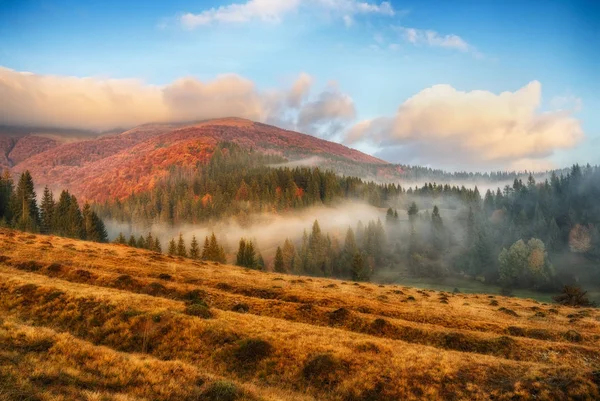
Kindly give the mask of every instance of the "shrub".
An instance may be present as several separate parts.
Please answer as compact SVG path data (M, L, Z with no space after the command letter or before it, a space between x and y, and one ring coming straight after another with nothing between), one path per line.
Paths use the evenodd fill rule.
M351 313L350 311L345 308L339 308L329 313L329 320L331 325L341 325L350 317Z
M187 301L192 304L197 304L202 305L207 307L207 305L204 299L206 297L206 293L205 291L196 289L188 292L183 295L183 299Z
M207 388L202 394L202 400L211 401L233 401L237 400L241 396L241 392L234 383L226 381L216 381L207 387Z
M267 341L260 339L246 339L239 342L237 349L234 352L234 356L236 360L246 367L255 365L272 354L274 347Z
M232 311L240 313L246 313L249 311L249 307L247 304L243 303L238 303L232 307Z
M587 291L583 291L581 287L577 286L573 286L565 285L562 290L561 294L553 297L553 300L558 303L563 305L574 306L593 306L594 304L590 302L587 296Z
M24 262L16 264L15 263L15 267L20 270L28 271L32 272L39 271L42 267L42 265L34 261L26 261L28 262Z
M497 300L492 300L489 305L492 306L498 306L499 304Z
M510 309L503 307L502 307L498 309L498 310L506 314L511 316L518 317L519 315L514 311Z
M200 304L191 304L185 307L184 313L191 316L199 317L204 319L208 319L214 316L213 315L213 314L207 306Z
M162 280L169 281L172 279L172 276L168 274L164 273L160 273L162 274L159 274L158 278Z
M568 341L573 342L580 342L583 340L583 336L578 332L574 330L569 330L563 334L564 338Z
M302 371L302 375L307 382L318 387L331 387L336 385L339 381L341 376L347 369L344 362L335 357L330 354L319 354L307 361Z
M526 331L524 328L513 326L506 328L510 335L524 337L526 336Z

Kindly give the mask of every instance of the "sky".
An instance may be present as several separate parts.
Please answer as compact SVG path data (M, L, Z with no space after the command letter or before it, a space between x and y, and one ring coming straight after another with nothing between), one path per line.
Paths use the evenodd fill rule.
M422 165L453 170L546 169L580 163L600 164L600 81L597 74L600 63L600 2L590 1L479 1L279 0L140 1L0 0L0 124L86 129L100 131L152 122L186 121L232 116L248 118L336 141L393 162Z

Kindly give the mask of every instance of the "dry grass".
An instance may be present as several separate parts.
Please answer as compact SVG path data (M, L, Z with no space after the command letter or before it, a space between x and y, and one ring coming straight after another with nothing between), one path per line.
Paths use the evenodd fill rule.
M112 399L119 400L266 399L296 400L499 399L597 399L600 364L600 313L595 309L579 309L508 297L446 293L402 287L351 283L334 280L263 273L234 267L174 258L143 250L0 230L0 312L5 321L0 327L0 373L6 384L0 391L10 399Z

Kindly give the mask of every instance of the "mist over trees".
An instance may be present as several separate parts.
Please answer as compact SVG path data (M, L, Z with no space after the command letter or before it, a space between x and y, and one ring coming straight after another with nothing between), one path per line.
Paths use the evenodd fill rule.
M75 196L63 189L57 202L48 187L45 187L39 207L32 177L28 170L22 173L16 187L9 172L5 171L0 180L0 226L8 227L35 233L48 234L99 242L108 242L108 235L104 223L86 201L82 210Z

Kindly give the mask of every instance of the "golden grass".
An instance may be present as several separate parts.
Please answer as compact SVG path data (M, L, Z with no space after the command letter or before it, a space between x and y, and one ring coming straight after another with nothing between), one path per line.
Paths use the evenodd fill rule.
M89 349L91 365L112 358L110 376L99 373L85 380L36 381L35 377L7 364L2 353L0 367L12 377L13 388L31 389L39 399L61 399L51 397L93 397L111 399L210 399L210 385L219 380L234 382L240 391L232 399L391 400L408 399L594 399L600 397L598 387L600 363L600 315L596 309L579 309L542 304L537 301L479 294L452 294L387 285L361 284L325 279L258 272L236 267L174 258L143 250L0 230L0 311L5 317L2 338L17 338L22 334L65 339L65 344L78 342L77 351L64 347L54 360L42 352L32 354L15 347L12 353L25 361L48 359L39 369L84 369L76 356L81 349ZM186 371L175 383L151 378L172 362ZM133 379L131 374L141 362L157 367ZM113 381L121 380L119 388L112 387ZM210 314L205 314L203 305L208 304Z

